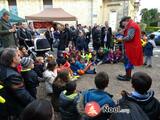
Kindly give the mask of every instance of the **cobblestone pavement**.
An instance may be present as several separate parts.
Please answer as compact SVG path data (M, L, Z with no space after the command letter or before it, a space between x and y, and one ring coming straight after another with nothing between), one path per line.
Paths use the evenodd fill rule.
M106 88L106 91L114 95L113 99L116 101L117 100L122 96L120 94L122 90L126 90L129 92L131 92L133 90L130 82L122 81L118 81L116 80L116 76L119 74L124 74L124 68L122 63L117 63L119 64L105 64L97 66L97 70L98 72L103 71L107 72L109 76L110 79L108 88ZM152 77L152 81L153 80L151 89L155 91L155 95L160 101L160 47L154 50L153 64L153 67L151 68L147 68L143 66L139 67L135 67L135 68L132 73L136 72L137 71L142 71L147 73ZM87 89L95 87L94 82L94 76L96 75L83 75L85 76L80 76L82 77L78 80L77 81L77 89L82 91ZM44 84L45 83L41 83L39 88L38 93L39 98L43 98L45 97Z

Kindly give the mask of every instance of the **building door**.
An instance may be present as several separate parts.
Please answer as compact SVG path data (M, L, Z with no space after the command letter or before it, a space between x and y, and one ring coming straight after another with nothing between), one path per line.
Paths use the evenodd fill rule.
M43 3L44 9L47 8L53 8L52 4L53 6L52 1L53 0L43 0Z
M117 12L115 11L110 11L109 16L109 22L108 20L109 25L112 29L112 31L116 31L117 21Z

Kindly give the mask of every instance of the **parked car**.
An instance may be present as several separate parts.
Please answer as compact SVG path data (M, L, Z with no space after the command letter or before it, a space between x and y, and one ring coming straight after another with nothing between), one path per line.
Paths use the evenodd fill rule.
M150 33L155 35L155 41L156 45L160 45L160 30L157 31L152 33ZM149 35L150 35L150 34L149 34Z

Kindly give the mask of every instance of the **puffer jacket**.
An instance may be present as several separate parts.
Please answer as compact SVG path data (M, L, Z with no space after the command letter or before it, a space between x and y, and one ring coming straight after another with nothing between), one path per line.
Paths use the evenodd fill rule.
M62 120L79 120L80 118L80 116L77 110L76 106L79 99L79 96L80 94L76 92L70 95L66 95L66 91L62 91L59 98L59 109L61 114Z

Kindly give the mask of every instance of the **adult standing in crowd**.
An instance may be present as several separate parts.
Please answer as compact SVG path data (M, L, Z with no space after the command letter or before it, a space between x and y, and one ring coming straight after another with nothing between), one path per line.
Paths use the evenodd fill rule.
M95 44L96 38L95 33L97 26L96 22L93 27L91 32L92 32L93 45L93 48L95 48L95 46L96 42Z
M140 28L137 23L134 22L131 18L132 17L123 17L121 21L120 22L120 27L124 29L124 37L122 38L118 38L118 41L124 42L124 64L126 72L126 75L122 76L123 75L120 75L116 78L119 80L125 81L129 81L131 78L131 73L134 65L135 66L139 66L143 65L143 52L141 42L141 37L140 39L141 35L140 37L141 32Z
M54 28L52 27L48 27L47 31L45 32L45 36L47 39L50 45L51 50L53 50L53 46L54 34Z
M93 44L94 50L98 51L99 47L100 49L101 41L101 31L100 26L95 25L93 29L92 28L92 32Z
M76 41L76 47L78 51L83 51L81 50L87 51L87 45L85 37L83 32L81 30L81 33L80 31Z
M14 37L14 33L16 32L16 27L15 26L11 26L10 22L9 21L9 13L8 12L4 12L0 20L0 36L1 40L0 38L1 41L0 41L2 45L0 46L4 48L11 46L15 46L16 44Z
M68 39L68 34L63 25L62 27L61 25L60 30L60 39L58 47L59 52L60 51L64 51L65 49L68 45L67 46L68 42L67 43Z
M71 40L71 32L69 26L69 24L65 24L65 29L64 30L66 35L65 42L66 47L68 47L69 43Z
M35 34L35 32L34 27L32 22L29 22L28 26L28 30L31 34L33 37Z
M19 41L19 45L21 46L25 46L27 49L27 45L30 46L34 45L33 44L31 40L32 40L32 35L30 31L28 30L27 29L27 25L24 23L19 23L19 28L17 32L17 36Z
M70 29L71 35L72 45L75 46L76 46L77 33L77 31L74 26L71 26Z
M86 49L90 48L88 46L90 42L90 37L91 31L88 30L90 29L86 26L84 26L84 30L86 41Z
M13 120L17 120L20 114L27 105L34 100L34 99L25 88L25 87L22 76L20 74L17 69L17 67L20 63L20 57L19 52L17 49L13 48L5 48L2 52L0 59L0 84L4 86L3 96L6 100L6 103L4 104L0 104L0 119L3 120L7 120L13 118Z
M105 27L102 27L101 32L101 45L102 47L106 46L107 48L111 48L112 35L112 31L111 27L108 26L108 22L106 20L105 25Z

